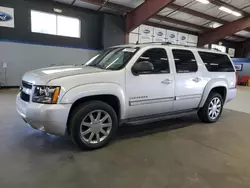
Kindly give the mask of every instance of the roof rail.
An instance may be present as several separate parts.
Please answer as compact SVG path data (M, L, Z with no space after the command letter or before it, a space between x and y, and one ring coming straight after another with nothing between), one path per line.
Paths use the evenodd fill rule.
M186 45L178 44L173 44L170 42L163 42L162 45L172 45L177 46L190 47L195 47L193 46Z
M166 45L173 45L178 46L189 47L193 47L195 46L191 46L179 44L173 44L170 42L151 42L141 43L137 42L136 45L143 44L141 45L146 44L153 44Z
M209 48L212 50L219 51L217 52L222 52L222 51L216 48Z
M164 45L173 44L169 42L149 42L139 43L138 41L134 44L138 45L142 44L140 45L147 44L155 44Z
M203 49L207 49L205 50L209 49L207 50L212 50L215 48L213 48L199 47L186 45L178 44L173 44L169 42L165 42L161 44L164 45L171 45L176 46L189 47ZM221 50L216 49L214 49L219 51Z
M136 45L143 44L141 45L146 44L151 44L166 45L171 45L175 46L190 47L197 48L201 49L214 50L221 52L220 50L213 48L199 47L186 45L178 44L173 44L170 42L153 42L141 43L137 42Z

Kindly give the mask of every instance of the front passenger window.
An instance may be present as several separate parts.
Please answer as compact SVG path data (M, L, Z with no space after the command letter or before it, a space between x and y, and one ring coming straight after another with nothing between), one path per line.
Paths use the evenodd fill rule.
M143 61L149 61L153 66L153 70L150 72L145 73L145 74L149 74L166 73L170 73L168 58L167 54L165 49L161 48L153 48L155 49L150 49L143 53L139 59L138 59L137 63Z

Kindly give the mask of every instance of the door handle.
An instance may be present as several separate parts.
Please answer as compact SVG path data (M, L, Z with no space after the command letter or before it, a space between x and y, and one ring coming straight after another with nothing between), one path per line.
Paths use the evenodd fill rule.
M197 83L201 81L201 78L197 77L193 78L192 80Z
M163 84L166 84L167 85L173 82L172 80L166 79L160 82Z

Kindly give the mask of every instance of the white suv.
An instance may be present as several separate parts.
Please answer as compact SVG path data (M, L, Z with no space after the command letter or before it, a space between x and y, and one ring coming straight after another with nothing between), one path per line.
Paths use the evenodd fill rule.
M188 112L194 110L198 112L198 116L203 122L212 123L217 121L221 115L224 104L236 97L236 74L232 62L227 54L209 50L163 44L145 44L141 45L125 45L108 48L82 66L67 66L53 67L36 70L26 73L23 77L21 90L16 99L17 110L24 120L32 127L51 134L62 135L69 134L76 145L82 148L95 149L106 145L115 134L118 126L124 123L137 123L155 120L166 116Z

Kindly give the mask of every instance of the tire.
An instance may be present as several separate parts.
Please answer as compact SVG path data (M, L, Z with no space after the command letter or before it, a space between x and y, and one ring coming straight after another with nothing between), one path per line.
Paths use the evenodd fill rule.
M69 122L69 126L72 140L79 148L83 150L87 149L90 150L97 149L103 147L108 144L110 140L115 136L118 125L118 121L117 116L114 110L111 106L106 103L99 101L90 101L85 103L84 103L75 109L72 114Z
M221 115L223 108L224 102L221 95L220 94L215 92L211 92L208 97L203 107L199 109L198 114L199 119L203 122L208 123L213 123L217 122ZM217 107L214 107L216 106L211 104L215 102ZM218 103L216 102L219 101Z

